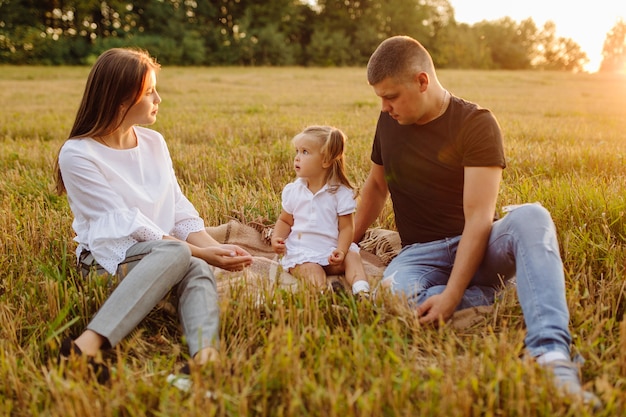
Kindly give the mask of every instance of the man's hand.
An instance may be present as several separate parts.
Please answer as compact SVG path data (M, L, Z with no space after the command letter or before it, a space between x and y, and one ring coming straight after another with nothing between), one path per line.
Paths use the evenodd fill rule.
M458 300L454 297L447 295L445 291L443 293L434 295L429 298L417 308L417 313L420 318L419 320L421 324L427 324L432 323L437 324L441 321L445 322L451 318L460 300Z

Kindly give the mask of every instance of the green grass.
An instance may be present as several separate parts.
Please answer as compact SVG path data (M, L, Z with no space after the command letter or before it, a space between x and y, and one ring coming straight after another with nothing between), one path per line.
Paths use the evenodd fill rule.
M81 280L73 268L72 217L65 199L52 193L52 168L56 153L69 131L89 68L0 67L0 406L0 415L29 416L236 416L240 415L313 416L509 416L592 415L589 409L558 395L539 367L522 359L525 325L514 293L507 293L486 320L465 330L422 328L410 313L388 298L372 306L339 301L345 308L337 309L328 297L268 290L261 306L246 288L239 287L221 301L222 321L220 363L203 371L190 396L168 387L165 377L187 353L175 319L157 310L111 354L115 373L108 389L86 381L78 370L63 378L55 364L60 339L80 332L105 296L105 283ZM574 351L587 359L581 370L588 387L600 396L607 407L597 415L612 416L626 414L626 307L625 294L626 186L626 77L540 72L441 71L440 80L452 93L493 109L504 131L508 165L498 207L537 200L551 211L557 227L564 262ZM366 82L364 68L321 69L283 68L165 68L160 72L158 87L163 99L156 128L166 136L182 188L210 226L225 223L231 216L274 221L279 212L281 187L293 179L291 137L308 124L334 124L349 135L347 160L353 182L362 185L369 168L369 152L380 104ZM387 204L377 226L393 228L392 208ZM208 388L217 394L213 400L202 397Z

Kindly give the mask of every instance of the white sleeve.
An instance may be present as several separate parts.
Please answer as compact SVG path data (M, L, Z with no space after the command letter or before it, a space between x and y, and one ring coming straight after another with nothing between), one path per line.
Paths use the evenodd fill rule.
M340 186L336 193L337 203L337 214L340 216L350 214L356 212L356 201L354 197L354 191L345 186Z
M140 240L156 240L167 234L137 209L128 207L121 196L110 187L109 183L96 164L73 147L69 146L62 149L59 155L59 164L71 209L74 215L74 229L78 235L77 240L82 244L87 246L98 263L102 265L109 273L114 273L118 263L125 259L125 254L128 248Z
M283 189L281 195L281 206L284 211L289 214L293 214L295 209L294 202L292 197L294 188L296 183L288 183Z
M171 180L175 187L175 212L174 227L171 232L172 236L184 241L186 241L189 234L195 232L203 230L205 227L203 219L199 217L199 214L187 197L183 194L177 179L169 151L164 141L162 143L164 148L163 151L166 155L170 164L170 170Z

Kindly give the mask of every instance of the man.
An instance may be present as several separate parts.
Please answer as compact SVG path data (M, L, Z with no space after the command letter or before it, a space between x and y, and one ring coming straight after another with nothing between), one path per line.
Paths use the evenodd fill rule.
M497 197L505 161L500 127L490 111L451 95L438 81L431 56L419 42L407 36L396 36L383 41L370 58L367 68L368 81L383 104L377 125L371 156L373 164L361 191L361 202L356 212L355 237L357 243L380 213L390 193L396 224L404 248L385 270L381 285L407 298L410 305L416 308L422 324L448 320L457 309L493 303L496 291L505 281L516 277L516 286L527 328L526 347L530 355L553 372L556 385L569 394L583 398L585 402L599 406L598 397L582 389L577 367L570 359L571 336L568 329L569 315L565 296L564 273L554 226L550 214L537 203L513 207L506 216L494 222Z

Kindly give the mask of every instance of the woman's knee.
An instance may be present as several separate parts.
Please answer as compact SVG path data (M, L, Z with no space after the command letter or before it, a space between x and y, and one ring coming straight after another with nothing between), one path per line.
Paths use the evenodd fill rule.
M192 256L190 260L190 264L189 268L193 275L201 279L206 279L215 282L215 277L211 266L207 262L202 259L198 258Z
M183 265L189 263L192 257L190 247L185 243L180 241L170 240L162 240L152 251L153 254L158 254L160 260L170 264L179 264Z
M203 260L192 256L189 261L187 272L178 286L178 293L180 297L184 292L198 287L209 288L215 293L217 290L217 283L211 266Z

